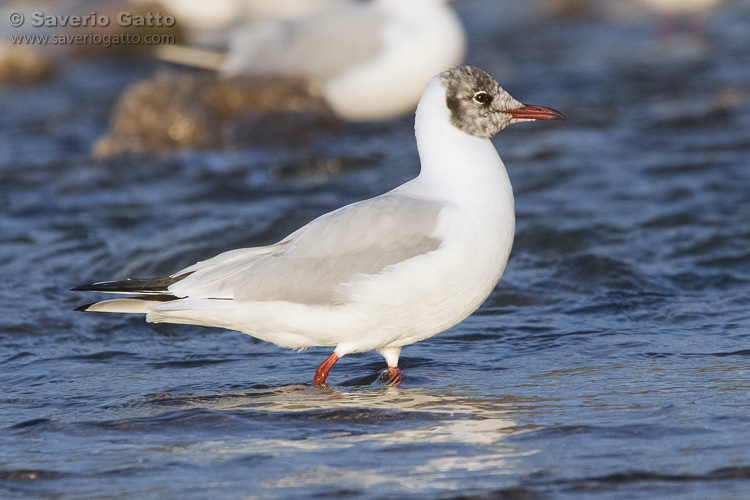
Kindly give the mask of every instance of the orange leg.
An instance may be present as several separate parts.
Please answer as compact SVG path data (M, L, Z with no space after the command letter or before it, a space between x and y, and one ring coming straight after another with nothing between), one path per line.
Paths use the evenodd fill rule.
M330 368L341 358L334 352L324 361L317 368L315 376L313 381L314 385L323 385L325 382L328 375Z
M394 366L389 366L387 370L388 371L384 371L382 377L385 382L390 385L396 385L400 384L403 380L403 375L399 368Z

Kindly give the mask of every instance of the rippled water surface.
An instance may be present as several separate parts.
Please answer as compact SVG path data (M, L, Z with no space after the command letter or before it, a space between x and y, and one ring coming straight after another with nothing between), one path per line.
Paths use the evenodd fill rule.
M729 2L711 18L710 41L686 51L657 42L650 22L596 17L510 21L481 2L468 1L457 6L470 29L469 63L488 69L518 100L561 109L569 121L517 125L494 139L515 187L518 218L516 243L505 276L484 306L468 320L436 337L404 349L401 365L407 380L399 387L386 387L377 379L384 362L376 353L347 356L332 369L328 389L311 386L312 374L330 350L316 347L297 354L231 331L146 323L139 317L76 314L72 309L91 298L67 292L70 287L95 280L163 275L229 248L272 243L307 221L340 205L382 193L416 175L418 163L410 116L380 124L350 125L294 147L281 145L217 153L184 153L156 158L91 159L90 146L105 131L110 107L126 84L152 74L155 66L137 61L72 63L48 84L0 89L0 498L102 498L613 499L647 498L750 499L750 42L750 9L747 2Z

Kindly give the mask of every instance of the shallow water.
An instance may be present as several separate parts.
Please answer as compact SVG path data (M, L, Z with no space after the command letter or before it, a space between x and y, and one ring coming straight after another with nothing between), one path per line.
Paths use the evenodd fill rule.
M470 26L470 63L484 67L521 101L560 108L569 121L516 125L495 139L515 187L518 222L516 242L507 271L491 297L475 315L441 335L404 349L401 365L407 379L397 389L378 382L383 359L375 353L346 356L332 369L327 389L310 385L314 370L330 350L287 351L234 332L172 325L149 325L139 318L71 312L90 297L66 292L70 287L95 280L165 274L227 249L273 242L312 218L344 204L378 194L415 176L418 164L410 116L379 124L352 125L296 148L275 146L222 153L185 153L159 158L90 159L90 145L105 131L110 105L128 82L149 76L155 67L139 61L73 63L54 81L34 88L0 89L0 428L0 495L4 498L208 498L601 499L652 498L729 499L750 497L750 102L750 9L745 1L730 3L711 20L712 40L687 54L655 42L648 22L617 23L610 19L534 20L529 29L504 20L496 33L481 1L458 6Z

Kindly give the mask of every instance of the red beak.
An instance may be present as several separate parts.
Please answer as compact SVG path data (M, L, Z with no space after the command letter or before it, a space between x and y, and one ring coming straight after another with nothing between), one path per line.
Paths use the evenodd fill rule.
M542 120L566 120L565 116L560 112L550 108L532 105L523 105L521 108L503 111L517 119Z

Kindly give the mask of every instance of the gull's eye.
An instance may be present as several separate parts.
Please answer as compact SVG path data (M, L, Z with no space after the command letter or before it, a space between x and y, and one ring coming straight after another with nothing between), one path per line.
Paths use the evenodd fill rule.
M483 105L487 105L491 103L492 101L492 96L488 94L489 93L482 91L478 91L480 92L476 92L473 96L473 100L478 103Z

